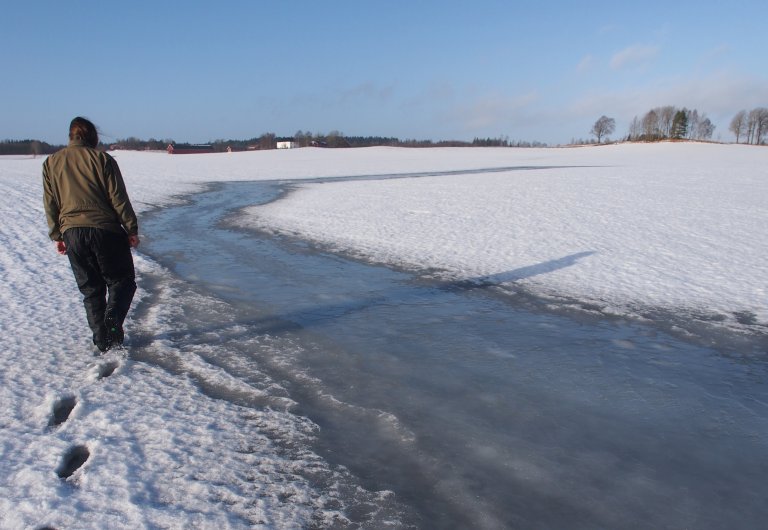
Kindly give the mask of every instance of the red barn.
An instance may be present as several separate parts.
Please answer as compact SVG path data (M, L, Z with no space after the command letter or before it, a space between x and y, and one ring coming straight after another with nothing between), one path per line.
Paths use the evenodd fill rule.
M166 151L170 154L188 154L211 153L215 152L212 145L198 144L169 144Z

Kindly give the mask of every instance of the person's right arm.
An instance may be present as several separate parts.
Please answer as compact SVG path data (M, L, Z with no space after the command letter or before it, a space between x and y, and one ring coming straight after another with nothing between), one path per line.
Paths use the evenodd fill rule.
M58 200L55 195L49 173L48 158L43 165L43 195L44 205L49 231L49 236L52 241L59 242L63 240L60 230L60 224L59 220L60 208Z

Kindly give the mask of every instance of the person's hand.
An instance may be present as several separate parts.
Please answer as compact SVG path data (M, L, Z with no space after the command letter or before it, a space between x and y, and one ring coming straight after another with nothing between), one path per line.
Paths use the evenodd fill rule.
M66 244L64 241L55 241L56 251L57 249L58 254L62 255L66 255L67 251Z
M138 235L129 235L128 238L129 244L131 248L137 248L140 243L140 239Z

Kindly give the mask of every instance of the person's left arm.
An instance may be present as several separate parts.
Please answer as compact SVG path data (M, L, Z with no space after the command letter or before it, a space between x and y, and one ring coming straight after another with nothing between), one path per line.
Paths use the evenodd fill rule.
M107 192L109 200L119 219L129 236L136 236L136 245L138 245L138 220L130 201L121 172L117 163L111 156L104 154L106 158L105 167L105 175Z

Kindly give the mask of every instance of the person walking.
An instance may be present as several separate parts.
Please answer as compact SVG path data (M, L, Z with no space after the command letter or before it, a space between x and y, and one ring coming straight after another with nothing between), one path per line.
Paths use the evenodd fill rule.
M139 245L138 222L117 163L110 155L96 149L99 141L97 129L91 121L77 116L70 123L68 146L48 157L43 164L43 196L50 238L54 241L59 254L67 255L78 287L82 294L87 318L94 344L101 353L122 345L124 337L123 324L129 310L136 289L135 272L131 250Z

